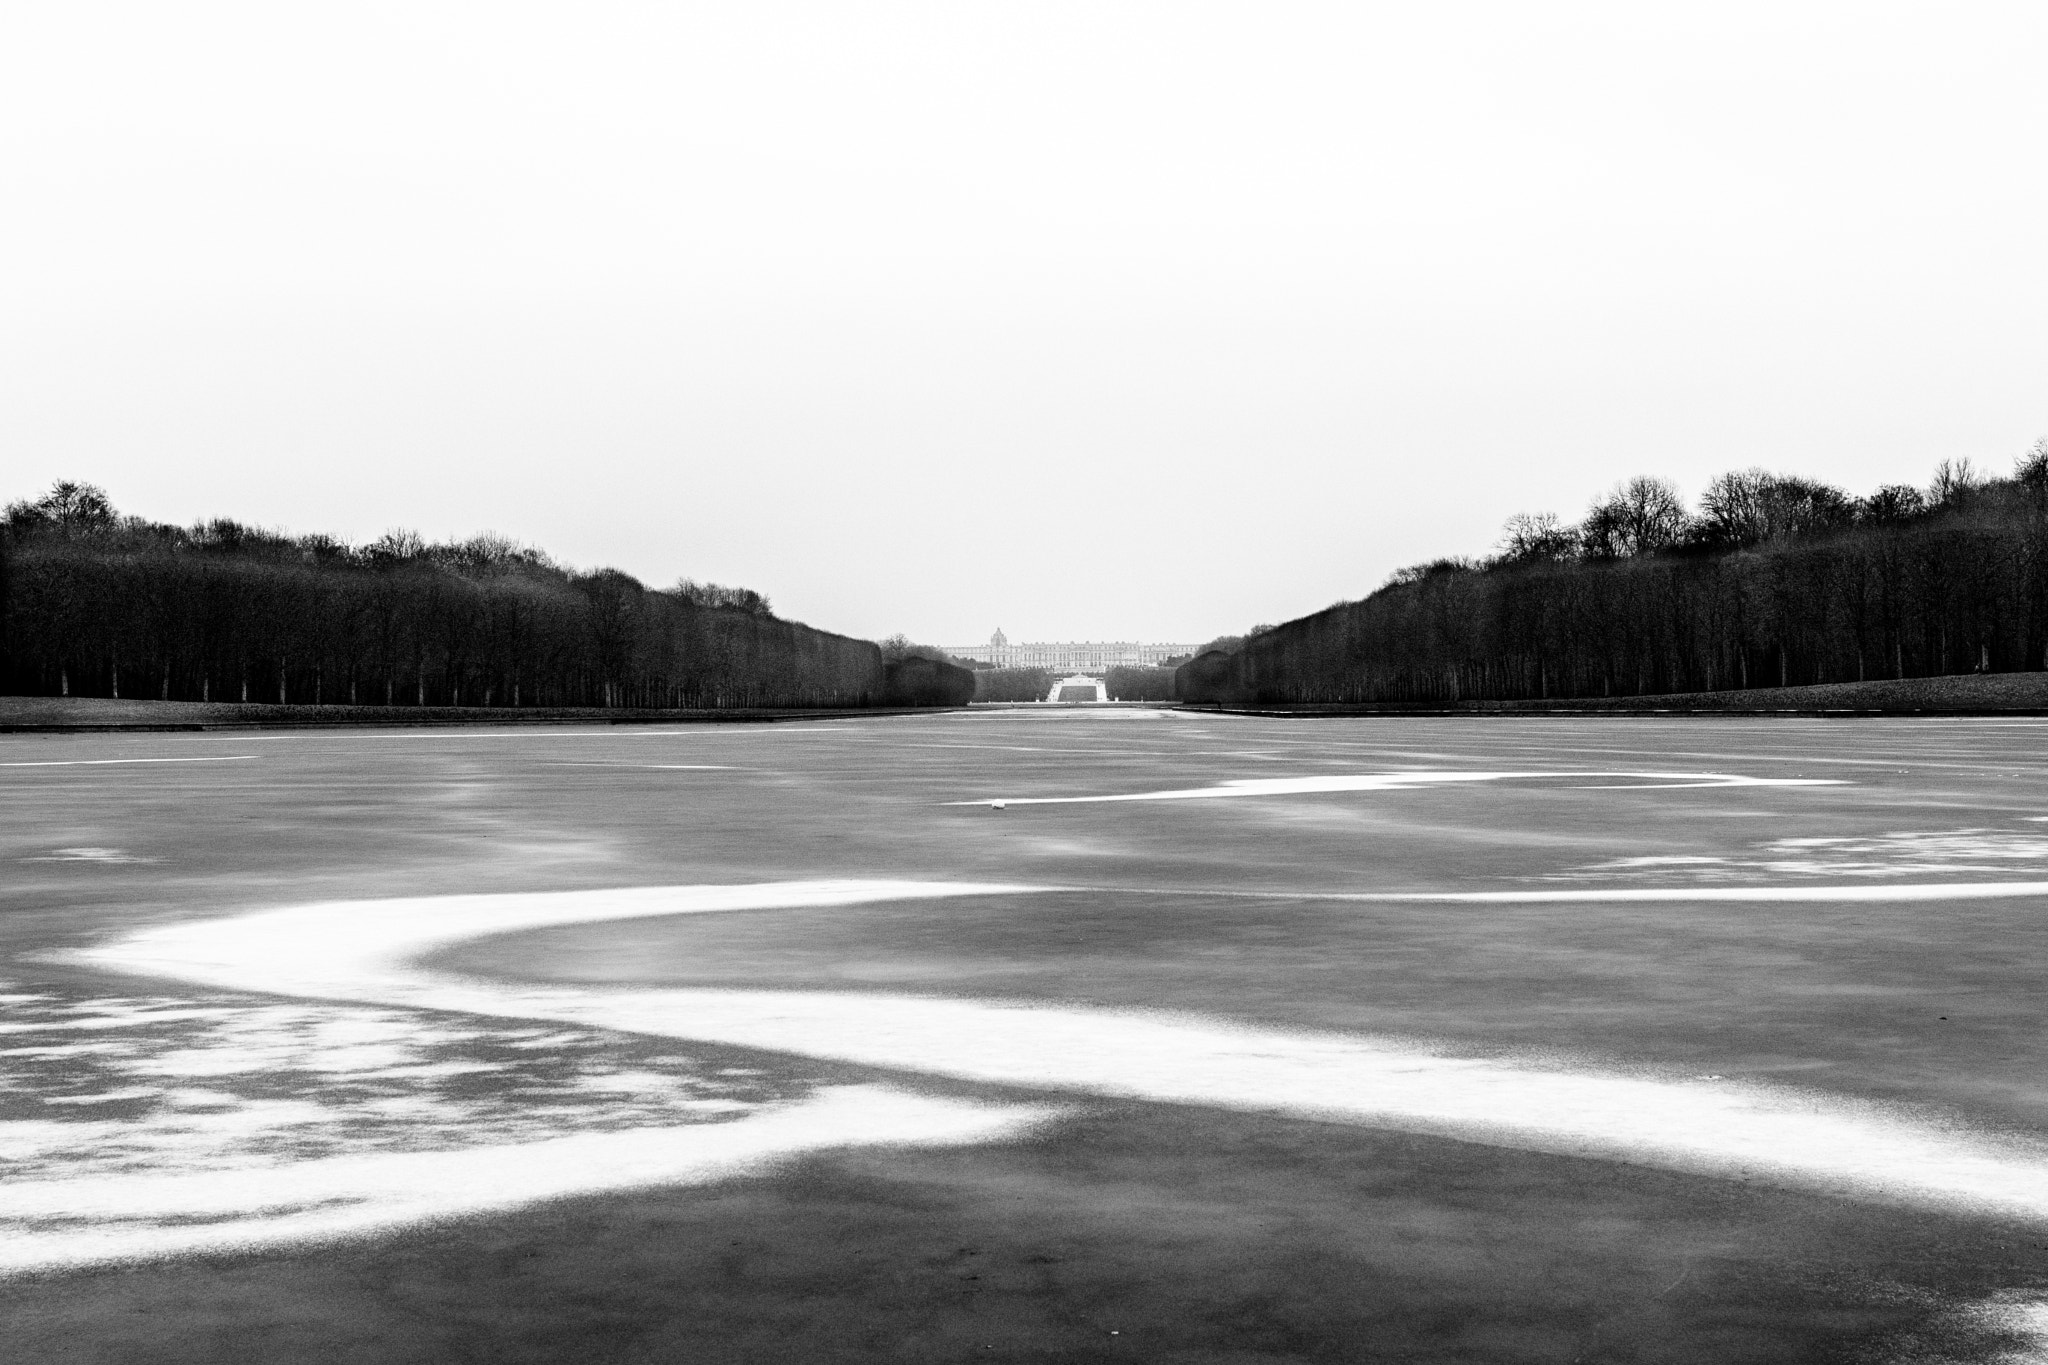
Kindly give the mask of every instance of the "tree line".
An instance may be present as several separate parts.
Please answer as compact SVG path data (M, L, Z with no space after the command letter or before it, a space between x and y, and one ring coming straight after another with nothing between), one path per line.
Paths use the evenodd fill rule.
M988 702L1041 702L1046 700L1062 673L1043 667L1019 667L993 668L984 667L972 671L976 686L972 700ZM1109 699L1129 701L1172 701L1175 697L1175 671L1167 667L1117 665L1104 670L1104 682Z
M686 581L657 590L618 570L572 571L538 550L492 534L437 545L403 530L359 546L318 535L290 536L220 518L184 528L119 514L97 487L62 482L43 497L9 504L0 527L0 687L10 694L360 705L709 708L928 704L953 701L966 679L886 662L879 646L778 618L758 592Z
M1891 484L1858 498L1823 482L1751 468L1721 475L1690 508L1668 480L1642 476L1620 484L1573 524L1546 513L1511 517L1493 557L1443 559L1401 570L1371 596L1251 634L1230 650L1206 652L1181 668L1176 684L1183 699L1248 703L1432 702L1651 694L2048 668L2048 437L2020 457L2009 477L1989 477L1965 461L1943 461L1927 488Z
M973 700L991 702L1039 702L1045 700L1057 675L1052 670L1040 667L1002 667L974 669L976 688Z
M1170 701L1175 699L1175 669L1162 666L1140 665L1113 665L1106 670L1104 681L1109 699L1120 701Z

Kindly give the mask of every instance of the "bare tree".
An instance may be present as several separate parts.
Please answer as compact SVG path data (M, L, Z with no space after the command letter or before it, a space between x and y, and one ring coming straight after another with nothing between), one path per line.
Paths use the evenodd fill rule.
M1853 522L1857 505L1839 488L1814 480L1751 469L1726 473L1711 481L1702 496L1702 513L1695 531L1701 540L1716 545L1747 545L1828 530Z
M1506 562L1564 561L1576 557L1580 547L1578 528L1565 525L1556 514L1546 512L1534 514L1521 513L1509 518L1504 526L1500 544L1500 558Z
M368 547L368 553L374 558L394 560L409 560L421 556L427 548L424 539L418 532L402 528L395 528L388 531Z
M1687 514L1674 484L1663 478L1640 476L1623 482L1590 509L1579 533L1587 555L1594 558L1622 558L1653 553L1679 543L1687 528Z
M759 616L773 616L769 599L753 589L731 587L684 578L678 581L674 592L684 600L700 607L736 610Z
M2048 485L2048 434L2036 440L2015 462L2015 479L2030 488L2039 489Z
M959 662L952 656L938 647L916 643L900 631L877 642L881 648L885 662L897 662L911 658L922 658L933 661L953 663Z
M1438 576L1472 571L1479 567L1474 561L1463 557L1447 557L1396 569L1381 587L1397 586L1415 583ZM1248 634L1256 635L1273 628L1269 625L1255 628Z
M56 482L48 493L33 501L20 501L7 505L6 514L7 522L19 526L40 524L58 527L66 531L99 529L112 525L116 519L116 513L106 493L95 485L67 480Z
M1862 518L1873 525L1884 527L1900 525L1922 514L1926 509L1926 501L1920 490L1910 485L1895 484L1882 486L1861 501Z
M1961 506L1985 484L1985 478L1968 457L1957 459L1944 459L1936 467L1929 491L1929 502L1935 507L1950 508Z
M1774 477L1762 468L1726 472L1710 481L1702 495L1700 528L1703 538L1713 543L1736 545L1751 544L1766 539L1768 531L1767 491Z

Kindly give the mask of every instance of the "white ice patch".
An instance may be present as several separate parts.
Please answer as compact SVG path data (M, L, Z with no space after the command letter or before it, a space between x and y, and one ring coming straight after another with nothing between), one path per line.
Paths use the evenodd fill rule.
M1752 877L1854 877L1939 876L1995 873L2016 870L2014 864L2048 862L2048 835L1978 827L1942 832L1902 832L1863 837L1800 837L1763 842L1745 856L1659 856L1620 858L1590 865L1565 875L1573 879L1623 878L1647 871L1679 869L1704 882Z
M653 1180L705 1178L796 1150L858 1142L988 1139L1045 1115L1042 1108L985 1109L856 1088L817 1108L818 1081L797 1072L713 1065L648 1036L330 1001L277 1003L278 982L258 983L269 996L67 996L49 992L10 994L0 1029L13 1034L0 1084L0 1271L326 1237ZM250 1210L245 1191L292 1192L295 1200ZM763 1116L802 1110L802 1135ZM743 1128L748 1138L700 1137L699 1129ZM553 1169L564 1160L585 1165L573 1179Z
M1999 1305L1998 1324L2006 1330L2021 1338L2024 1344L2005 1353L1997 1365L2048 1365L2048 1304L2038 1300L2008 1301Z
M131 758L88 760L0 761L0 767L19 768L66 766L98 766L136 764L247 761L255 759L257 755L231 755L227 756L198 756Z
M237 999L198 1008L167 1008L160 998L34 996L10 1002L8 1028L46 1045L0 1048L0 1175L9 1181L118 1178L128 1174L244 1170L348 1154L470 1147L485 1133L498 1143L537 1142L581 1131L704 1122L709 1115L742 1112L804 1093L815 1083L798 1074L739 1081L708 1062L675 1053L672 1043L573 1029L548 1029L541 1049L524 1047L536 1030L474 1019L355 1006Z
M2016 1298L2002 1301L1998 1306L1997 1316L2002 1326L2030 1338L2022 1360L2048 1362L2048 1303L2036 1298Z
M28 857L20 860L26 862L80 862L110 864L122 864L146 862L153 860L130 855L117 848L81 846L55 849L48 854Z
M1188 1015L862 993L699 989L641 990L516 984L421 970L408 959L477 935L629 917L1000 893L1031 888L965 884L844 881L434 898L314 905L156 928L74 956L81 963L201 983L711 1041L993 1083L1278 1113L1451 1136L1508 1147L1597 1157L1932 1206L2048 1220L2048 1149L1931 1124L1869 1103L1770 1086L1446 1057L1417 1046L1331 1033L1281 1032ZM1512 897L1604 899L1628 892L1503 893ZM1884 888L1885 892L1980 894L1984 887ZM1868 897L1873 888L1791 888L1802 899L1827 890ZM1766 888L1717 889L1722 894L1751 895Z
M1677 866L1710 865L1719 865L1729 861L1720 857L1687 855L1666 855L1662 856L1646 856L1615 859L1594 865L1590 870L1631 872Z
M735 765L695 763L650 763L621 760L545 760L554 766L567 766L620 769L693 771L734 771Z
M1206 787L1086 796L1000 798L1004 805L1066 804L1232 798L1365 791L1394 791L1444 784L1532 780L1626 779L1628 789L1842 785L1839 779L1775 778L1706 773L1654 772L1584 772L1550 771L1495 772L1407 770L1380 773L1229 780ZM985 799L946 803L952 805L992 805L998 802Z
M1883 902L1968 900L2048 896L2048 881L1868 885L1722 886L1689 886L1642 888L1603 888L1569 887L1473 892L1311 893L1301 898L1372 902L1432 902L1486 904L1599 902Z
M1986 1358L1988 1365L2048 1365L2048 1301L2026 1291L2013 1291L1966 1306L1954 1312L1953 1317L1961 1323L1979 1331L1988 1330L2009 1336L2015 1345ZM1918 1357L1913 1365L1918 1365L1926 1358Z
M913 1095L876 1086L843 1086L730 1123L586 1133L536 1142L420 1152L352 1154L264 1169L0 1183L0 1275L359 1236L400 1226L639 1186L703 1183L749 1173L805 1153L859 1145L950 1145L998 1140L1055 1116L1048 1106L992 1106Z

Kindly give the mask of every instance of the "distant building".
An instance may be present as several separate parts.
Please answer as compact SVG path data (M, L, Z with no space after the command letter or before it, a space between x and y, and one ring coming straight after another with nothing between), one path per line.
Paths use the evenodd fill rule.
M1017 667L1043 668L1067 674L1099 674L1113 666L1155 666L1170 658L1194 653L1195 644L1124 642L1044 642L1012 644L999 628L984 645L942 647L951 655L1004 668Z

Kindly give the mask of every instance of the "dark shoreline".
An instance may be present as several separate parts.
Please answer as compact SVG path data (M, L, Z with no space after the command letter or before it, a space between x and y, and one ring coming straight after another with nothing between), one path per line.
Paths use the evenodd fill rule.
M1228 714L1273 716L1630 715L1702 715L1853 717L1900 716L2005 716L2048 715L2048 673L2032 672L1936 677L1707 692L1546 699L1351 703L1181 703L1182 708Z
M481 725L662 724L822 720L927 713L951 707L737 708L710 709L305 705L0 696L0 733L77 733L337 728L461 727Z
M2048 671L1890 680L1680 694L1451 702L1287 703L1148 702L1099 705L1185 710L1213 714L1300 717L1598 715L1622 716L1711 715L1857 718L1892 716L2048 716ZM962 707L845 707L709 709L308 705L0 696L0 733L185 731L335 727L457 727L483 725L753 723L921 714L938 710L1037 710L1043 703L977 703Z

